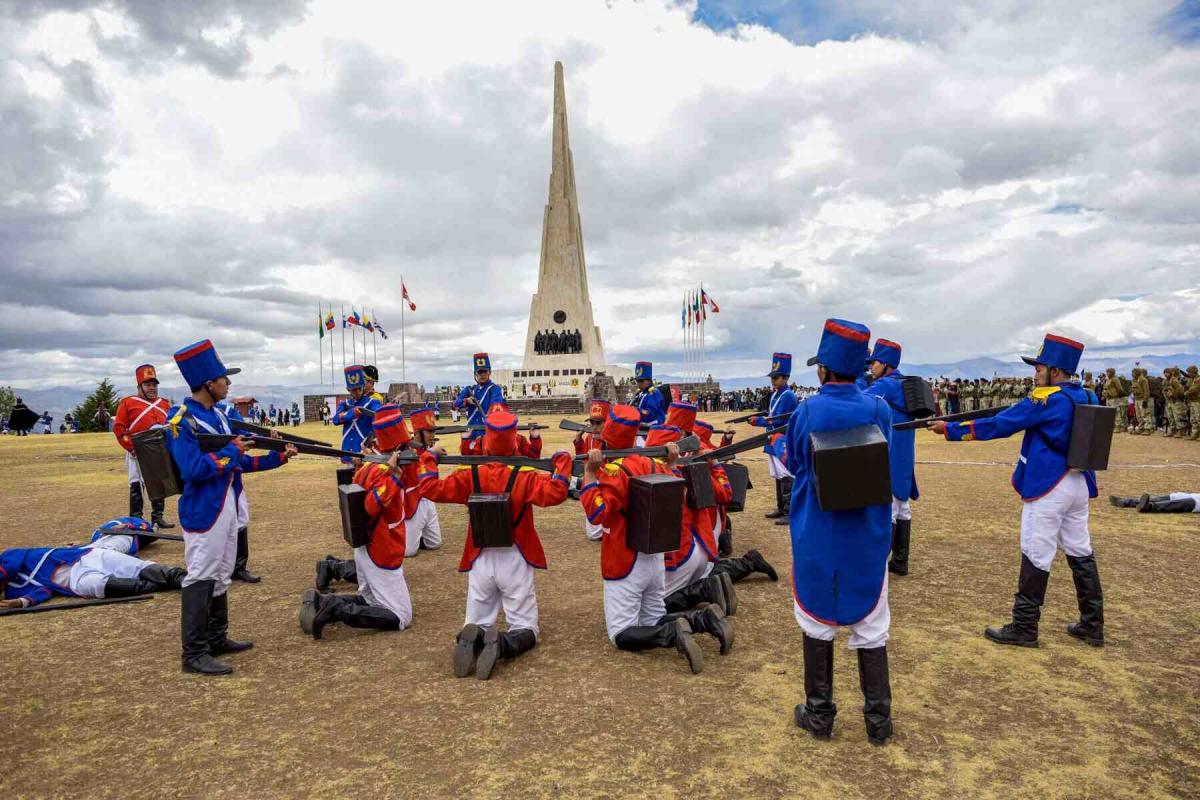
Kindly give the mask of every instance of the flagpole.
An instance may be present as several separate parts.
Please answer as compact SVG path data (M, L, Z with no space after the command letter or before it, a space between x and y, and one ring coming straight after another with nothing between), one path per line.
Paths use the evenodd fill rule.
M408 299L402 296L401 309L401 326L402 348L402 382L406 382L406 353L405 330L405 307L409 303ZM401 274L402 290L406 288L403 276Z
M341 315L342 319L341 332L342 356L342 365L344 370L346 366L345 351L345 334L347 326L344 311L344 303L341 306Z
M319 351L319 377L318 384L323 383L324 374L323 365L323 357L324 321L321 306L319 301L318 306L318 329L319 335L318 339Z
M372 308L372 315L377 317L373 322L372 337L373 362L378 366L377 346L376 335L376 328L378 327L377 316L373 307Z
M331 365L331 389L335 388L335 372L334 368L335 362L334 344L332 340L334 338L331 330L330 341ZM329 305L329 314L332 318L332 304Z

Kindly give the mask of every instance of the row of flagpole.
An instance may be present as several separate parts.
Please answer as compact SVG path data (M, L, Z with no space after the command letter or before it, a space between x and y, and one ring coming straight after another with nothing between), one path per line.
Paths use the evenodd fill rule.
M368 353L367 333L370 333L371 363L378 363L377 336L385 340L389 338L374 309L360 315L357 309L352 306L350 315L346 314L344 305L339 305L339 314L341 321L341 367L366 362ZM337 391L337 364L334 348L334 332L338 326L331 304L318 304L319 383L323 384L325 377L325 338L329 339L329 374L331 390ZM402 382L406 382L405 321L405 306L411 311L416 311L416 305L411 299L402 277L401 330ZM350 335L351 350L349 363L346 358L346 335L348 330ZM362 359L359 359L359 338L355 334L355 327L361 332Z
M681 327L684 339L684 367L685 377L694 380L702 380L706 371L706 350L705 327L709 311L715 314L721 310L701 284L700 288L686 292L681 308Z

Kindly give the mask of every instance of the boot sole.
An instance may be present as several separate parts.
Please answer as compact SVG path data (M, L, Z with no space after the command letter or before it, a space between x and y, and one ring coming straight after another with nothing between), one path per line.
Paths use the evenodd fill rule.
M832 736L832 731L819 731L815 730L806 723L807 717L804 713L805 707L802 703L794 707L794 719L797 727L808 732L814 738L823 741L830 741Z
M699 645L693 637L690 627L685 620L681 619L676 621L677 627L677 649L687 660L692 674L699 674L703 668L703 653Z
M478 680L488 680L491 678L496 665L499 659L499 646L498 641L489 642L485 642L484 646L477 659L475 673Z
M468 624L460 633L456 643L453 659L453 672L456 677L461 678L469 676L475 670L476 662L475 645L482 636L482 629L474 624ZM469 632L469 638L462 638Z
M738 604L738 600L732 579L727 573L721 573L720 579L722 590L725 600L725 606L724 613L728 616L732 616L736 614Z
M225 664L224 669L210 670L206 670L197 668L184 664L181 668L182 672L188 674L194 674L206 676L221 676L233 674L233 668Z
M1093 647L1102 648L1105 643L1103 639L1097 639L1093 637L1089 637L1075 633L1069 630L1067 630L1068 635Z
M301 608L299 612L299 625L302 631L307 635L312 636L314 632L313 625L316 614L319 601L319 593L314 589L308 589L303 595Z

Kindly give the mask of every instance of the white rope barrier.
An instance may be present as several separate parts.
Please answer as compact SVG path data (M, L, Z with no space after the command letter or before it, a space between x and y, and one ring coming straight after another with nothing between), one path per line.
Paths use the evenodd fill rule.
M1110 464L1107 470L1122 469L1163 469L1186 468L1200 468L1200 464L1185 462L1165 464ZM1016 465L1012 462L984 461L953 461L931 460L916 460L917 464L967 466L995 466L1012 468Z

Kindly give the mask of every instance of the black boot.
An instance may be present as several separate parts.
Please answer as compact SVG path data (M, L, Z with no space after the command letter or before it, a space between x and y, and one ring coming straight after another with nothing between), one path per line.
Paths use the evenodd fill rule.
M888 565L888 571L901 577L909 574L909 551L911 532L911 520L897 520L893 525L892 552Z
M152 512L152 522L156 529L172 529L176 527L173 523L169 522L164 519L165 505L165 499L161 498L157 500L151 500Z
M687 611L695 608L702 603L709 603L719 606L724 613L728 613L727 598L720 574L714 572L702 579L694 582L673 593L664 599L666 610L670 613L677 613Z
M155 589L152 583L135 578L131 579L110 577L105 581L103 596L109 598L129 597L153 592Z
M330 591L330 584L334 577L333 573L335 560L329 557L316 562L315 571L315 588L318 593L325 593Z
M618 649L635 652L655 648L675 647L680 654L686 659L693 674L701 672L703 668L703 654L698 644L694 641L689 623L682 617L669 620L666 616L655 626L633 626L622 631L613 639Z
M512 659L536 646L536 636L531 629L510 630L500 634L494 625L486 630L483 640L483 645L476 664L476 677L481 680L488 680L491 676L498 659Z
M237 544L234 568L231 576L233 580L237 580L249 583L257 583L261 581L261 577L249 572L247 568L248 554L248 529L244 527L238 530L237 537Z
M758 550L751 550L739 558L725 558L718 561L713 568L713 574L727 574L733 583L737 583L755 573L761 573L765 575L772 581L778 581L778 575L776 571L766 560Z
M732 529L732 522L726 514L724 521L724 526L722 531L718 537L718 556L722 558L726 558L732 555L733 550Z
M207 675L226 675L232 673L232 667L212 657L210 651L209 634L210 609L215 581L211 580L197 582L183 588L181 594L182 671Z
M477 659L483 646L484 629L478 625L472 623L464 626L457 636L453 660L453 670L455 677L466 677L475 670Z
M990 627L985 630L985 636L991 640L1001 644L1031 647L1038 647L1038 624L1040 617L1040 608L1043 603L1050 572L1037 569L1026 555L1022 554L1019 582L1012 613L1012 622L998 628Z
M805 671L804 675L806 702L795 707L794 714L797 726L809 731L816 739L827 740L831 738L837 708L833 701L833 641L825 641L813 638L805 634L803 640L803 648Z
M1067 556L1067 561L1072 571L1081 621L1067 626L1067 633L1081 639L1091 646L1100 647L1104 646L1103 624L1103 595L1094 553L1085 557Z
M1115 495L1110 495L1109 498L1111 504L1116 507L1121 508L1137 508L1139 503L1139 498L1123 497Z
M668 615L668 621L681 617L687 620L693 633L699 634L704 633L713 636L718 642L720 646L720 654L725 655L731 650L735 639L735 632L732 624L718 606L710 605L702 609L693 610L677 615Z
M782 516L774 524L782 526L790 525L790 509L791 497L794 484L794 479L789 477L780 480L780 484L782 496L781 508L782 508Z
M388 608L369 604L360 596L349 596L348 599L338 604L334 611L335 620L353 628L380 630L400 630L400 620L396 614Z
M304 593L299 614L299 624L302 631L318 640L322 638L323 630L327 624L337 621L336 612L341 604L356 601L356 596L329 594L320 594L314 589L309 589Z
M717 574L716 577L720 580L724 600L723 604L718 603L724 613L730 616L736 615L738 604L738 598L731 577L727 574ZM710 573L709 577L713 577Z
M228 612L228 593L223 593L219 595L214 595L211 602L208 633L210 652L214 655L244 651L253 648L253 643L249 641L230 640L227 635L229 621Z
M141 519L144 508L143 494L140 482L134 482L129 484L129 516Z
M152 563L145 566L139 574L137 580L151 586L150 591L167 591L181 589L183 580L187 574L185 569L178 567L165 567L156 563Z
M1195 501L1190 498L1185 498L1177 500L1171 500L1168 495L1163 499L1150 498L1148 502L1146 501L1147 495L1143 495L1137 510L1142 513L1192 513L1195 509Z
M894 733L891 717L891 694L886 646L857 650L860 684L864 698L863 710L869 742L874 745L883 745Z
M777 504L775 509L765 514L765 517L769 519L778 519L786 516L784 509L784 503L781 479L775 479L776 502Z

